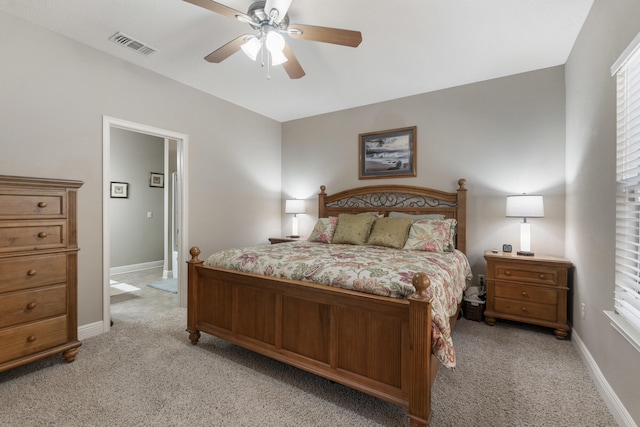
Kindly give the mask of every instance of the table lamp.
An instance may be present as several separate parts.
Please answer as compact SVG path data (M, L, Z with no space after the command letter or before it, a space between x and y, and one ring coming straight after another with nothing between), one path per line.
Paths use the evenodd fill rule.
M535 254L531 251L530 242L530 224L526 218L531 218L544 217L544 208L543 197L539 195L530 195L524 194L518 195L507 196L506 211L506 217L518 217L523 219L520 225L521 242L520 249L516 254L524 256L534 256Z
M294 215L292 223L292 234L285 237L296 238L300 237L298 234L298 221L297 214L301 214L305 213L305 200L297 199L287 199L285 206L285 213L292 214Z

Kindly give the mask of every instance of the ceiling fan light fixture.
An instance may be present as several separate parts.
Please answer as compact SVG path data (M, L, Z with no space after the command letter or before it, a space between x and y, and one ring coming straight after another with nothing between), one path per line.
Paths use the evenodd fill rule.
M273 51L275 52L270 51L271 59L271 64L272 66L276 66L284 63L287 62L288 58L286 57L282 51Z
M252 60L255 61L262 46L261 40L254 36L251 36L247 38L246 42L241 45L241 48L246 55Z
M283 49L284 49L285 43L283 36L276 31L269 31L266 35L265 45L269 51L272 55L277 52L282 53Z

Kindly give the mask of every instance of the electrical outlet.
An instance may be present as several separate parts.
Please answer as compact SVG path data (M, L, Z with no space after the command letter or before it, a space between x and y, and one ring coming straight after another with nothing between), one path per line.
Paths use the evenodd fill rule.
M484 274L479 274L478 277L478 284L482 287L486 286L486 278Z
M585 320L585 313L586 305L585 303L581 303L580 307L580 311L581 319Z

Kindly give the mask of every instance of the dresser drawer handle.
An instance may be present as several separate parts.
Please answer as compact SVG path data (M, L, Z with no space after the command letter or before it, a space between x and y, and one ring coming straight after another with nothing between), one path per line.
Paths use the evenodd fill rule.
M36 339L36 337L32 335L27 338L27 342L31 343L35 341Z
M526 309L528 308L524 306L520 309L524 312L525 312L529 311Z
M32 302L28 304L27 307L28 310L32 310L38 305L34 302Z
M540 274L539 277L540 279L544 280L545 279L545 275L544 274Z
M28 277L29 276L35 276L37 272L35 269L32 269L27 272Z
M511 274L512 273L508 270L506 270L504 274L507 276L510 276Z
M40 238L44 238L48 236L48 233L44 232L40 232L39 234L38 232L38 237Z
M526 291L522 291L521 295L525 297L529 295L528 294Z
M36 205L40 208L44 208L48 206L47 202L40 202Z

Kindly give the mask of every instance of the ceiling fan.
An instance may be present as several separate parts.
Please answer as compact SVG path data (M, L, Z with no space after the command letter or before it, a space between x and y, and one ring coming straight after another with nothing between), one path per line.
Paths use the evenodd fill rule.
M303 77L305 73L294 54L282 35L287 34L290 38L336 44L351 47L356 47L362 42L362 36L360 32L356 31L300 24L290 24L287 12L293 0L276 0L256 1L250 5L246 14L224 5L210 0L184 0L190 3L248 24L257 32L253 34L244 34L229 42L206 56L205 60L214 63L219 63L238 51L243 50L254 62L262 51L262 62L267 56L267 67L269 63L273 66L282 64L285 70L291 79L297 79ZM268 71L266 76L270 78Z

